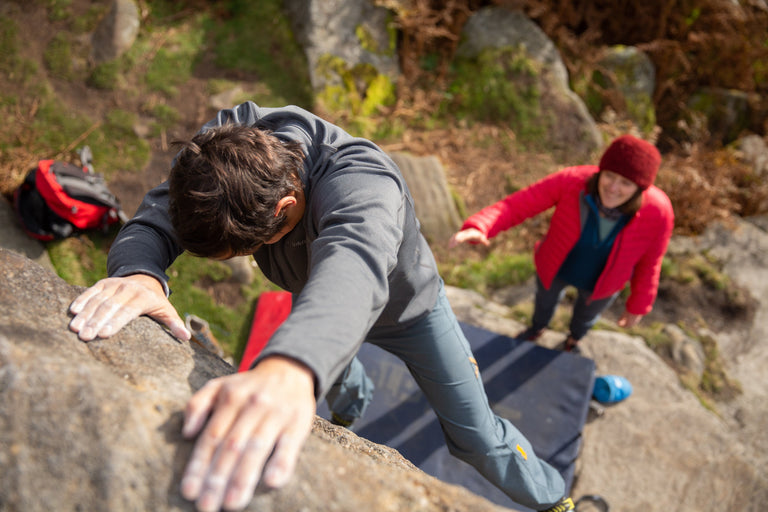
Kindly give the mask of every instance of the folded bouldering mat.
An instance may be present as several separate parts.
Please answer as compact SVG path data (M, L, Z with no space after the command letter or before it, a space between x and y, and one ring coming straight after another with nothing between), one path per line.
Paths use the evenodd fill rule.
M594 379L595 366L593 361L575 354L549 349L462 323L462 327L470 343L482 375L491 406L497 414L510 420L531 442L537 454L562 473L569 491L573 484L574 466L580 447L582 430L587 418ZM365 415L350 428L361 437L396 449L406 458L427 473L449 483L461 485L495 503L519 511L529 510L514 502L486 480L472 467L449 454L437 418L403 363L394 356L371 344L364 344L357 355L376 387L372 402ZM318 404L318 414L327 419L330 415L326 403Z
M271 291L261 293L257 302L246 346L238 367L239 372L248 370L253 362L266 345L272 335L290 313L292 305L292 296L289 292L281 291Z

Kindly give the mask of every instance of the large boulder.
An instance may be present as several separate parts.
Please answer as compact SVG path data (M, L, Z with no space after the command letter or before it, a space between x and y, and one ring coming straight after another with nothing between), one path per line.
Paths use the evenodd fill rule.
M468 82L467 92L476 95L481 106L498 102L497 110L507 108L503 103L513 103L509 118L517 132L530 132L529 138L536 138L538 145L560 158L573 163L586 162L604 143L594 120L590 115L584 103L570 87L567 70L555 45L538 26L522 12L501 7L487 7L476 11L468 20L463 29L456 57L459 68L468 61L466 76L458 79ZM489 69L472 69L478 62L486 68L493 67L500 68L488 77ZM517 92L508 90L516 87Z
M713 223L702 235L687 239L689 250L704 253L722 263L724 273L737 284L744 287L760 303L751 324L742 327L737 321L724 332L718 333L718 349L727 363L728 373L738 379L742 392L726 403L720 404L724 419L748 448L747 453L762 468L768 467L768 380L765 370L768 364L768 259L768 215L745 219L737 219L733 224ZM768 499L768 483L763 483L763 499Z
M332 111L344 111L350 114L367 116L375 112L379 105L386 104L394 100L394 89L400 72L396 47L396 34L392 12L370 0L285 0L284 5L296 37L304 49L308 62L311 85L322 108Z
M739 90L726 89L714 87L701 87L692 94L687 103L688 110L686 114L691 120L689 125L696 127L700 131L697 135L700 140L708 140L708 136L724 144L728 144L734 141L749 128L751 117L751 100L749 94Z
M97 27L92 35L92 57L97 64L113 60L119 57L131 48L138 34L140 26L140 21L138 8L133 0L114 0L110 10Z
M112 338L83 343L68 328L67 306L80 291L22 255L0 247L0 397L0 509L30 512L56 510L141 510L164 511L193 510L193 505L179 496L179 481L193 444L181 437L182 410L191 394L211 378L235 371L224 361L194 345L178 341L151 319L139 318ZM317 417L293 478L284 490L259 492L247 509L261 512L308 511L497 511L504 510L458 486L447 485L416 469L394 450L366 441Z
M604 56L599 60L597 69L592 76L593 83L589 85L595 89L586 94L594 98L604 95L610 99L605 105L600 101L595 101L593 106L601 115L609 104L616 112L620 112L635 124L643 134L651 134L656 126L656 115L653 100L653 96L656 86L654 65L650 57L637 47L620 45L607 48ZM614 98L618 104L611 104Z
M459 229L462 223L455 200L450 190L443 167L438 158L434 156L417 156L406 153L397 152L390 155L402 172L414 201L415 210L421 225L421 231L430 243L442 244L446 243L453 233Z

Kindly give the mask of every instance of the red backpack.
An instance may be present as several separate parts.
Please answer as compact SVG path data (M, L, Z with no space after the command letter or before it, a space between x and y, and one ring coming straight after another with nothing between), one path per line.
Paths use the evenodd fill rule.
M29 172L21 186L14 192L14 203L17 214L22 226L30 236L43 241L48 241L69 237L79 232L94 229L106 230L109 226L121 220L125 222L127 218L121 208L118 200L108 189L102 176L94 172L90 163L90 150L86 147L81 152L82 168L59 160L40 160L37 167Z

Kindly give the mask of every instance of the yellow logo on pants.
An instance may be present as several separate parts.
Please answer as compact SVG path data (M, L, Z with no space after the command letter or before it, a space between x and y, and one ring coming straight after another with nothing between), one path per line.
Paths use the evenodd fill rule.
M469 357L469 360L472 365L473 365L474 371L476 378L479 378L479 369L475 358L473 357Z

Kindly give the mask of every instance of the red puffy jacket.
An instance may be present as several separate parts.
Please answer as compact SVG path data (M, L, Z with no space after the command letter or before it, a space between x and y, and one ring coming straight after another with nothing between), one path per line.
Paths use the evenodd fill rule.
M461 229L476 228L490 238L554 206L555 210L546 236L537 243L534 257L538 275L545 287L549 288L558 271L581 235L581 194L586 191L585 185L589 178L599 170L594 164L562 169L490 206L483 209L466 220ZM593 299L605 298L622 289L627 282L631 282L631 292L625 308L630 314L645 315L650 311L657 294L662 261L673 229L674 215L670 200L661 189L652 186L643 192L641 208L620 232L615 241L605 267L597 281L592 294Z

